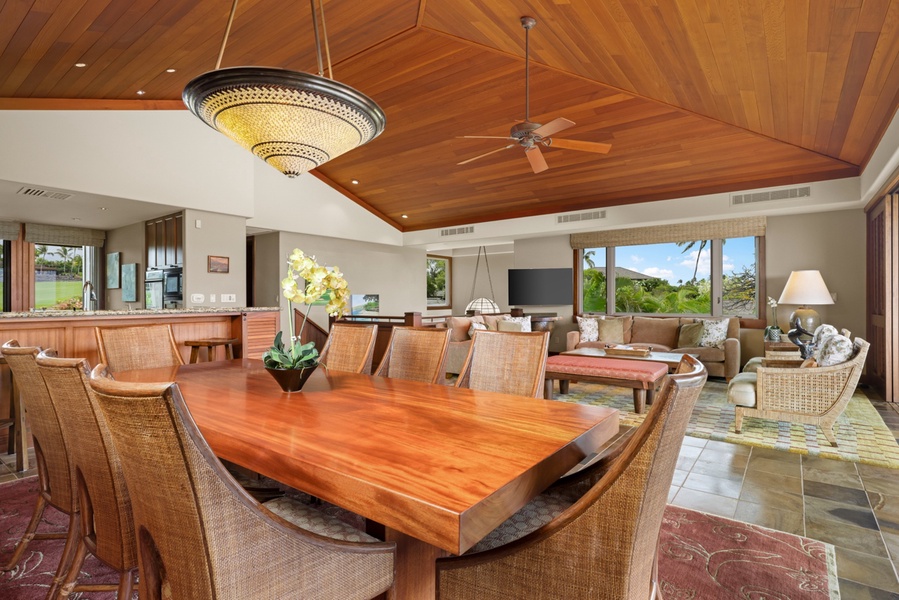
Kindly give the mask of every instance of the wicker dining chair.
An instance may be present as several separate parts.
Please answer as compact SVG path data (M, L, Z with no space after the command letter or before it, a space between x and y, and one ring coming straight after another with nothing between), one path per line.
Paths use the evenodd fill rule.
M321 353L320 361L328 370L370 374L372 361L378 326L375 324L349 324L336 322L331 324L329 335Z
M393 586L395 544L378 542L335 518L283 497L261 506L236 483L213 454L189 412L176 383L141 384L118 382L108 377L102 364L92 370L90 383L101 407L121 458L124 473L131 495L140 574L139 591L141 600L158 600L162 598L215 598L219 600L290 598L357 600L374 598ZM289 516L299 527L277 515ZM347 528L357 534L356 539L347 534Z
M543 398L546 361L548 353L549 332L506 332L478 330L474 334L469 352L456 383L456 387Z
M105 364L112 373L139 369L149 369L184 365L184 360L176 344L171 326L167 323L116 327L94 327L101 363Z
M68 453L62 432L59 418L36 363L36 357L42 349L38 347L21 347L16 340L11 340L2 345L2 353L14 375L29 420L32 433L37 467L39 491L31 518L11 558L2 570L13 570L19 562L32 539L67 539L54 580L52 593L60 582L74 550L74 545L67 537L67 531L73 529L77 515L74 499L74 481ZM60 533L35 533L48 504L69 516L68 530Z
M76 486L76 503L79 515L69 533L75 548L71 564L60 586L61 597L80 591L116 590L119 599L130 599L137 573L137 554L130 499L123 475L120 460L102 412L97 404L89 384L90 367L85 359L58 358L53 350L46 350L37 356L36 362L59 418L63 437L68 448ZM88 551L119 573L119 584L76 584Z
M564 598L568 600L647 600L656 596L658 539L664 511L681 443L694 405L708 376L704 366L696 359L686 354L676 374L668 377L643 423L616 453L565 479L538 497L478 543L469 554L437 560L438 600L485 600L515 598L521 600Z
M444 383L446 378L445 367L447 351L453 330L446 328L422 327L394 327L385 353L375 373L378 376L430 383Z

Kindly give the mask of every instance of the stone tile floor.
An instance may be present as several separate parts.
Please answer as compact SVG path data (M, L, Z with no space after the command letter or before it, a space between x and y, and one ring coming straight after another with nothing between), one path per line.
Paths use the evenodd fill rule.
M844 600L899 600L899 470L890 469L688 437L684 440L669 496L669 503L829 542L835 546L841 595ZM22 473L14 472L14 455L0 455L0 483L36 474L34 455L30 449L30 470ZM874 404L889 428L899 436L899 408L876 400Z

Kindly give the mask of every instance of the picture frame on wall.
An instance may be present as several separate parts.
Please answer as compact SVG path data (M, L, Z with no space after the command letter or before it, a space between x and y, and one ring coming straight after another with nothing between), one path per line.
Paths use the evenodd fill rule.
M229 257L216 256L208 255L208 260L207 271L210 273L229 273L229 265L230 261Z
M115 252L106 254L106 289L116 289L120 288L120 268L121 252Z
M452 268L452 257L432 255L427 255L427 275L426 279L427 287L427 309L447 309L452 308L451 294Z
M137 302L137 263L129 263L121 266L121 278L122 302Z

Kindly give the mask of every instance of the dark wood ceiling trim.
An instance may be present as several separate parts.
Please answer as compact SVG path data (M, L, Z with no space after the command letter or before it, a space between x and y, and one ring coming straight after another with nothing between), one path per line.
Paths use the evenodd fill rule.
M345 196L389 225L402 232L406 230L404 227L383 213L379 211L351 192L339 184L335 182L317 170L312 170L307 172L328 185L333 189Z
M119 99L49 98L0 98L0 110L187 110L182 100L129 100Z
M426 9L427 0L420 0L419 4L419 8L418 15L416 21L416 27L421 29Z

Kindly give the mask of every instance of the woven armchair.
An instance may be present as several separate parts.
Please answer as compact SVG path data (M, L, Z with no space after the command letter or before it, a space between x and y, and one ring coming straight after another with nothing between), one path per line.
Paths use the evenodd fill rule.
M756 373L741 373L730 382L728 389L728 400L735 405L735 433L741 433L743 418L747 416L782 421L819 425L831 446L838 446L833 429L835 422L845 409L855 390L864 366L870 343L860 338L856 338L854 354L850 360L834 366L802 368L758 367Z
M348 324L336 322L331 324L329 335L321 353L320 363L324 365L328 370L370 374L374 349L378 328L377 324Z
M650 599L657 593L656 569L658 536L678 454L690 415L708 374L695 358L684 356L681 372L668 377L642 425L628 438L617 457L597 463L535 499L475 546L474 553L437 560L438 598L442 600L543 600L551 598L570 600L595 600Z
M139 591L141 600L175 599L264 600L279 598L314 598L324 600L362 600L376 597L393 585L395 547L393 543L340 541L295 526L253 500L226 472L201 435L175 383L137 384L117 382L107 377L103 364L93 370L90 381L117 447L131 496L140 570ZM316 511L297 503L289 510L307 517Z
M122 472L121 464L103 415L93 396L89 383L89 366L85 359L58 358L51 349L39 354L36 361L58 415L63 435L69 454L76 481L76 503L79 516L69 534L75 549L73 558L61 586L63 597L78 591L116 590L119 599L130 599L137 571L137 554L130 499ZM88 552L119 572L119 584L97 584L75 585Z
M506 332L479 330L474 334L469 352L456 383L456 387L543 398L546 360L548 354L549 332Z
M2 353L14 375L32 429L39 484L39 491L31 519L9 562L2 569L11 570L17 566L31 539L53 539L66 538L68 533L35 533L47 504L69 515L68 531L74 529L77 516L74 499L74 479L58 416L36 363L36 357L42 349L38 347L20 347L16 340L11 340L2 345ZM67 541L57 569L51 594L55 593L55 589L65 572L75 546Z
M94 327L101 362L112 372L117 372L141 369L150 369L183 365L184 361L176 344L171 324L154 324L120 327Z
M447 351L452 333L452 329L428 327L393 327L388 347L374 375L430 383L441 383L445 381L445 367Z

